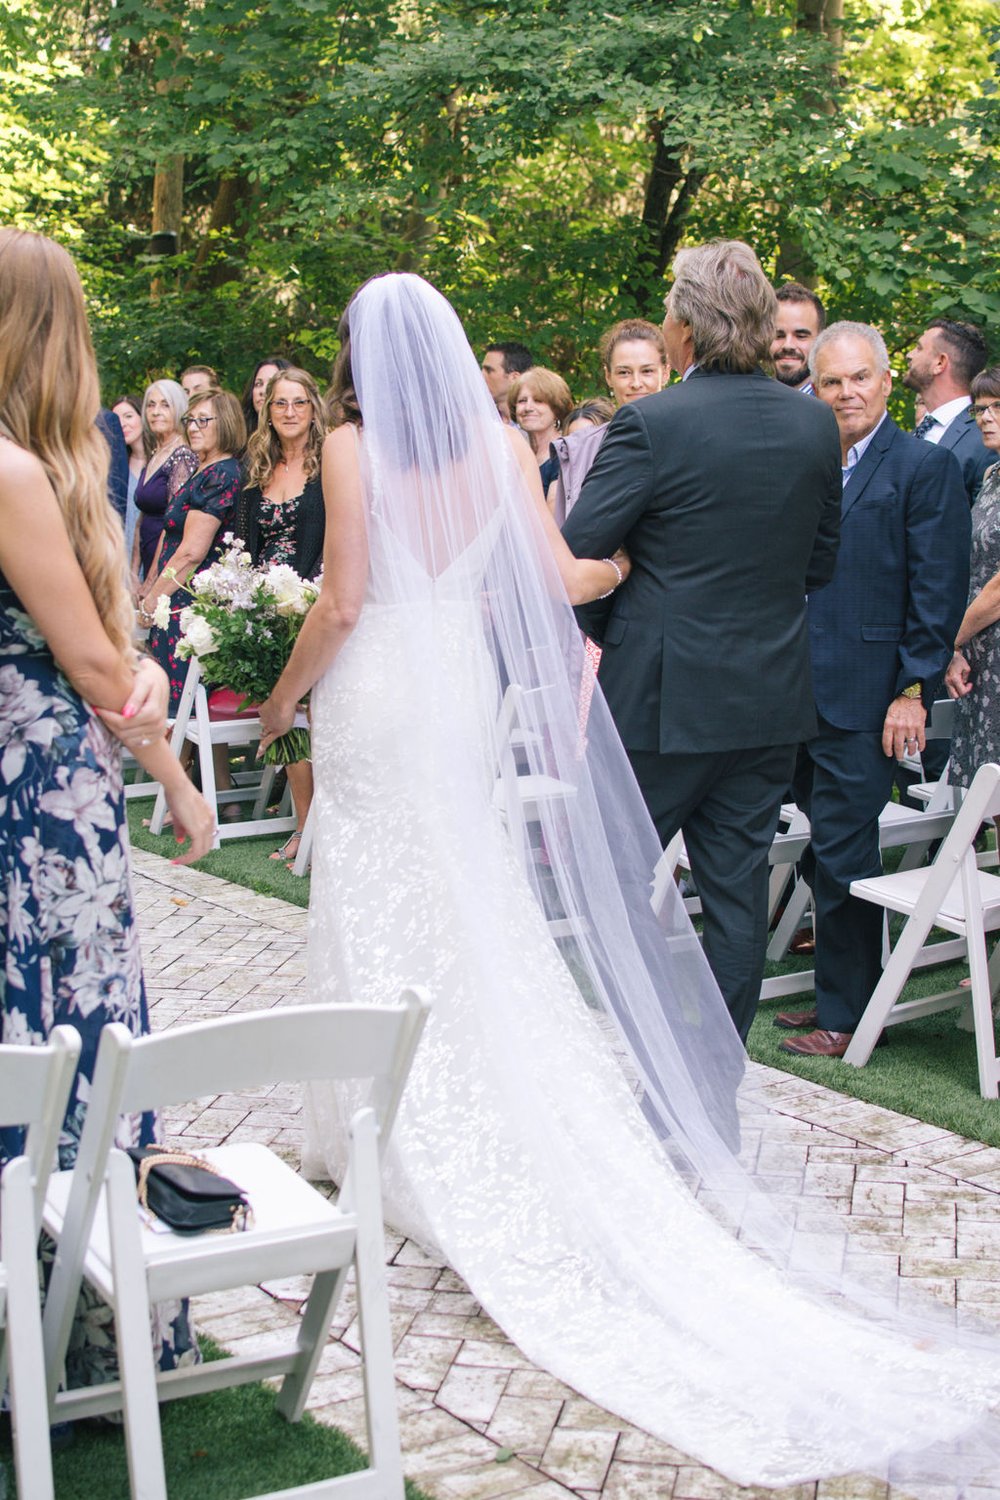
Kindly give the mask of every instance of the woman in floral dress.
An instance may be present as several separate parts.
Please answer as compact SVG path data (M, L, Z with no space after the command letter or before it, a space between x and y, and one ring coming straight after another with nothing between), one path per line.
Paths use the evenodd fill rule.
M55 1024L73 1024L82 1035L82 1054L59 1144L60 1165L68 1169L75 1160L101 1030L108 1021L123 1022L137 1036L149 1028L132 904L119 741L164 785L179 842L192 838L184 863L201 856L211 846L212 814L178 767L165 738L166 681L160 669L133 652L122 529L106 500L108 449L94 421L99 405L97 375L79 280L67 252L38 234L0 229L0 823L0 1014L4 1043L42 1044ZM70 1385L105 1379L116 1360L108 1310L89 1297L81 1307L67 1368ZM182 1303L162 1307L157 1335L163 1368L197 1356ZM152 1140L154 1121L148 1116L127 1120L121 1145ZM0 1163L23 1148L22 1132L5 1130L0 1137Z
M951 747L950 778L954 784L967 788L980 765L1000 759L1000 462L987 469L972 512L972 546L969 603L956 639L954 656L945 679L950 696L959 699ZM981 372L972 382L972 403L984 444L1000 454L1000 365Z
M326 430L323 404L313 377L303 370L290 367L276 373L266 388L260 424L249 441L247 456L247 482L237 505L236 532L244 541L255 566L288 565L303 579L314 579L321 571L325 528L325 511L320 474L321 447ZM296 830L271 857L293 865L313 795L312 766L307 760L286 766L296 817Z

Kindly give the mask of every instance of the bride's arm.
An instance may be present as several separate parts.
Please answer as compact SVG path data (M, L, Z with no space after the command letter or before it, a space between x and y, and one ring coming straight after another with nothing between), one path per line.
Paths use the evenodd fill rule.
M616 566L608 560L577 559L565 541L545 500L542 490L538 465L528 445L518 432L504 429L524 475L548 543L551 549L564 587L572 605L584 604L609 594L626 578L631 566L625 553L616 554Z
M368 541L356 437L350 425L344 425L328 435L323 444L322 479L325 508L324 573L319 597L308 614L287 665L268 699L261 706L262 750L291 727L297 706L334 660L356 624L364 597L368 567Z

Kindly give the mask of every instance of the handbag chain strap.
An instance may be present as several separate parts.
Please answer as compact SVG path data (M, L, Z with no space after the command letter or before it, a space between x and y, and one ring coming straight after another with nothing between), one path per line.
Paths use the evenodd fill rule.
M218 1177L225 1176L220 1170L205 1159L189 1153L165 1150L156 1154L143 1157L139 1165L137 1184L137 1194L140 1204L147 1213L151 1213L147 1200L149 1174L154 1168L165 1165L187 1166L204 1170ZM251 1219L250 1207L245 1200L235 1212L227 1232L238 1232L247 1228Z

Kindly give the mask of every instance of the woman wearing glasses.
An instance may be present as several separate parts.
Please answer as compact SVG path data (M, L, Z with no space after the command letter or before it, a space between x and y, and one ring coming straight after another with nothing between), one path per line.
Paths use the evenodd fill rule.
M967 788L980 765L1000 759L1000 462L986 470L972 513L972 546L969 603L956 638L954 656L945 678L950 696L959 700L951 746L951 782ZM1000 456L1000 365L980 372L971 382L972 408L984 445Z
M180 633L179 612L192 598L184 586L191 575L214 562L219 553L221 534L230 530L240 483L240 468L236 456L245 442L245 425L239 401L229 393L214 388L193 394L184 422L190 447L198 461L198 468L171 499L165 513L161 540L148 578L139 592L138 621L141 627L150 627L149 650L170 678L170 715L176 714L187 668L176 659L176 648ZM164 630L152 625L157 602L163 595L170 598L171 619Z
M320 473L321 448L326 429L323 403L313 377L301 369L290 367L275 373L267 385L258 429L251 435L246 454L246 483L237 505L235 532L243 539L255 565L289 565L301 578L316 578L322 566L325 514ZM312 767L308 761L286 766L296 817L296 832L270 857L294 862L313 793Z

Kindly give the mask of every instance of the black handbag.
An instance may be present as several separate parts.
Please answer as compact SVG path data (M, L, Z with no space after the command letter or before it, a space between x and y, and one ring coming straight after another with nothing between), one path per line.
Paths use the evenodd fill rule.
M136 1174L138 1199L144 1208L178 1233L195 1233L211 1230L239 1231L248 1227L251 1211L246 1194L204 1159L184 1152L153 1145L127 1149Z

